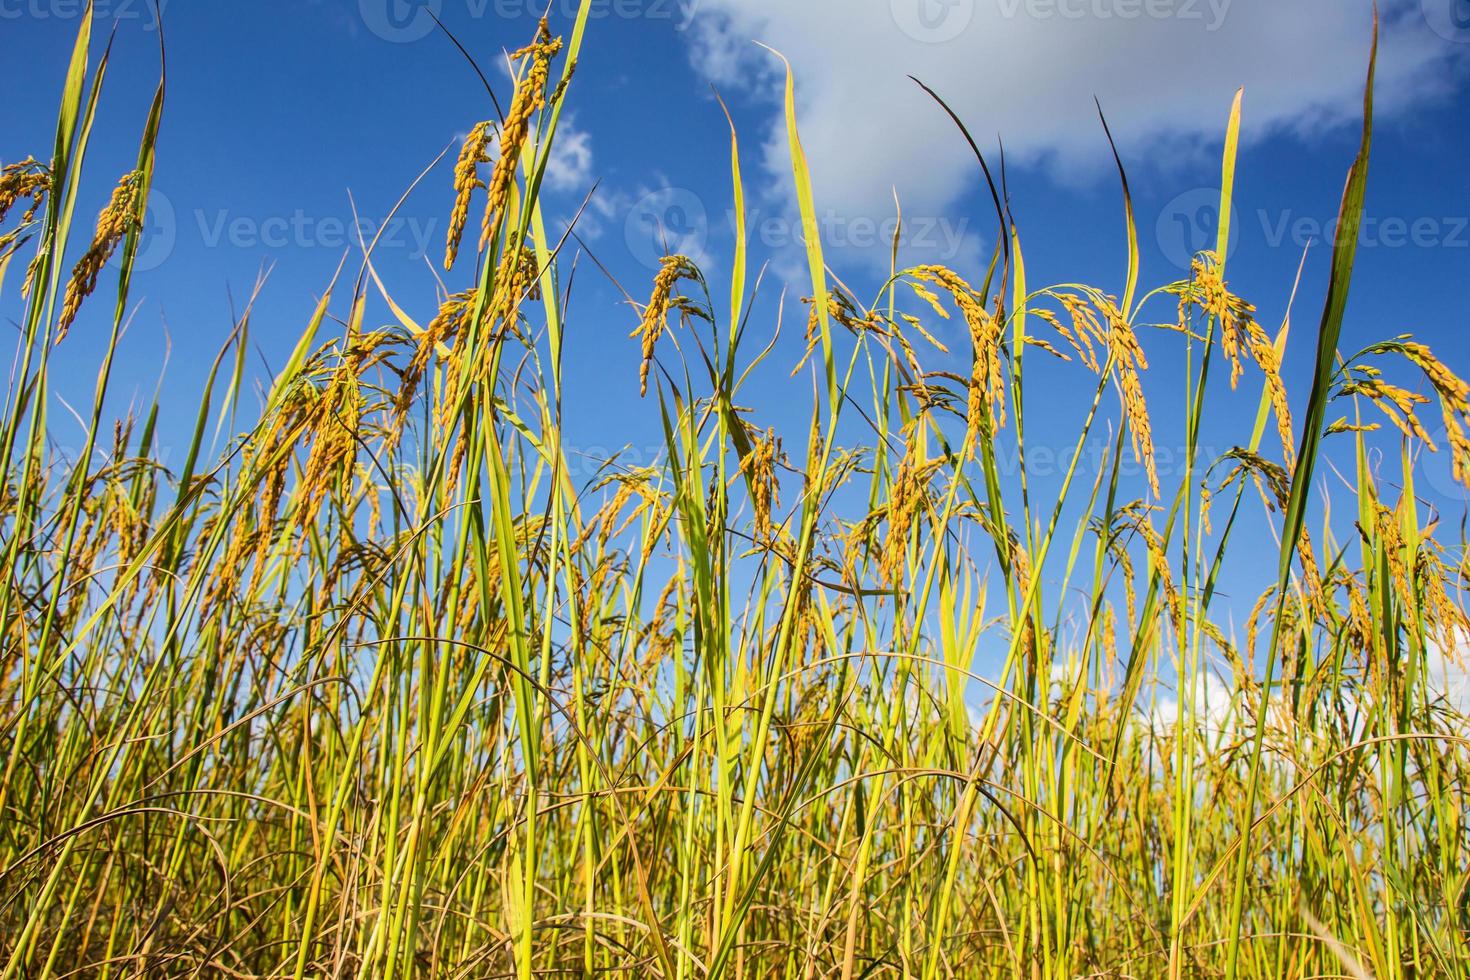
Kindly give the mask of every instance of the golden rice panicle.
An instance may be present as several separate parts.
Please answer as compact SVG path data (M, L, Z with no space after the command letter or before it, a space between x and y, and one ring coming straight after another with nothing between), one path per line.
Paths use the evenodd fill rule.
M1054 315L1042 317L1052 323L1077 351L1083 362L1094 374L1101 373L1102 367L1096 355L1094 340L1106 343L1106 334L1102 331L1096 314L1082 297L1069 293L1054 293L1055 298L1061 302L1071 321L1070 330Z
M887 335L874 311L863 311L856 300L840 289L833 287L828 296L828 314L831 319L855 334L871 330ZM802 299L810 308L805 332L806 347L803 355L791 372L791 376L795 377L812 357L821 341L819 309L813 296Z
M1373 530L1381 544L1390 576L1401 603L1407 608L1413 609L1417 602L1417 595L1413 585L1412 564L1408 543L1404 540L1398 512L1382 504L1376 504L1374 510L1375 526Z
M674 288L681 279L697 279L700 274L690 259L682 255L668 255L661 260L661 268L655 278L652 294L643 314L640 327L633 332L633 336L641 337L642 349L642 362L640 368L640 397L646 396L655 349L658 341L666 330L669 311L675 305Z
M1470 422L1470 384L1457 375L1424 345L1406 341L1402 346L1406 357L1423 371L1440 398L1442 415L1451 454L1454 477L1460 484L1470 487L1470 439L1466 433L1466 424Z
M451 270L456 260L464 230L468 219L470 202L475 189L486 187L485 182L479 178L479 165L490 161L488 147L492 125L486 121L477 124L468 134L455 167L454 184L456 198L450 221L444 265L446 271Z
M1256 650L1258 637L1269 615L1271 600L1275 598L1278 590L1274 585L1262 592L1248 614L1246 621L1246 635L1245 650Z
M141 171L133 171L122 178L115 189L107 206L100 212L92 243L75 267L65 295L56 338L57 344L63 340L76 317L83 300L93 292L102 268L109 261L120 242L132 231L141 226L143 197L140 192L143 176Z
M1031 557L1019 535L1008 534L1007 548L1012 577L1014 581L1018 604L1018 620L1012 627L1019 630L1016 642L1018 649L1030 652L1039 652L1033 615L1033 606L1027 602L1032 592L1034 573Z
M911 532L925 496L929 477L942 461L925 459L922 434L916 425L909 431L904 456L894 477L887 508L888 532L879 562L879 571L885 581L897 587L902 581Z
M1220 487L1221 492L1238 479L1244 480L1248 475L1261 495L1263 502L1268 509L1286 510L1290 490L1290 478L1285 468L1256 453L1243 449L1237 449L1227 454L1228 458L1235 460L1237 465L1227 474Z
M1136 632L1138 623L1137 606L1137 592L1135 582L1135 572L1130 554L1122 542L1115 540L1108 546L1121 572L1124 586L1127 623L1130 633Z
M1189 307L1196 305L1219 324L1221 349L1231 364L1231 388L1236 388L1244 370L1242 350L1251 343L1249 333L1254 325L1255 307L1240 297L1230 292L1226 281L1222 278L1219 258L1215 253L1206 251L1199 254L1192 262L1190 281L1180 294L1180 325L1182 330L1187 325Z
M1236 449L1226 455L1237 463L1221 484L1221 491L1238 479L1249 477L1260 494L1266 507L1285 513L1288 506L1291 487L1291 477L1286 468L1248 450ZM1302 571L1302 581L1308 611L1320 615L1326 615L1326 592L1310 533L1303 527L1297 546L1298 556Z
M51 176L48 168L31 157L0 169L0 223L4 222L12 208L24 197L31 201L20 222L21 226L29 224L34 218L51 186Z
M400 375L400 382L394 397L393 413L390 425L390 444L395 443L402 431L410 408L437 349L464 331L464 327L471 314L476 293L473 289L449 295L434 318L417 338L413 353Z
M1449 401L1459 406L1462 411L1470 407L1466 405L1470 398L1470 384L1457 375L1435 355L1428 346L1406 340L1402 345L1404 356L1421 369L1440 395Z
M1373 642L1372 638L1375 633L1364 588L1358 575L1343 568L1339 573L1340 582L1348 600L1348 608L1345 621L1346 627L1345 635L1349 643L1359 649L1370 649Z
M539 284L540 267L534 251L527 247L506 248L502 255L496 279L497 299L491 316L498 322L495 336L500 337L506 331L515 331L521 303L526 299L539 297Z
M645 473L635 472L611 478L617 488L614 494L589 520L584 536L590 539L595 536L599 554L603 552L612 538L634 520L642 507L637 508L633 514L620 524L620 515L628 503L641 496L647 504L648 478Z
M1470 439L1465 432L1470 420L1470 385L1447 366L1425 345L1400 337L1395 340L1374 345L1358 356L1400 354L1422 372L1438 399L1456 481L1470 487ZM1366 397L1407 438L1421 442L1432 451L1438 451L1438 446L1417 415L1417 407L1431 403L1430 397L1383 380L1383 371L1374 364L1356 360L1347 370L1345 379L1337 394ZM1372 431L1376 426L1350 423L1344 419L1333 424L1332 431Z
M816 351L821 339L819 310L814 299L806 299L810 307L804 337L806 344L803 355L792 369L790 377L796 377ZM837 305L835 299L829 302L829 317L835 310Z
M1033 575L1031 558L1024 543L1018 535L1011 534L1007 543L1008 559L1016 586L1018 598L1023 604L1030 593Z
M358 441L367 404L362 388L361 376L368 367L377 362L376 352L383 335L372 334L349 346L339 358L325 386L312 405L308 421L311 445L301 469L300 498L295 515L295 528L305 531L314 525L321 507L334 491L342 488L341 480L350 480L357 468ZM308 536L302 535L296 547L304 545Z
M1425 536L1416 565L1428 625L1433 631L1441 648L1451 657L1464 664L1458 651L1461 645L1459 641L1470 628L1470 621L1446 585L1455 580L1454 572L1444 560L1444 548L1431 537Z
M865 557L873 553L873 541L884 515L881 509L869 513L863 519L849 523L845 532L835 539L841 550L839 565L841 572L841 581L856 590L860 584L858 565Z
M1453 474L1456 480L1466 487L1470 487L1470 440L1460 422L1460 417L1453 415L1446 411L1447 438L1451 445L1452 465Z
M1111 299L1102 301L1102 311L1108 322L1107 343L1111 349L1126 418L1128 422L1133 452L1136 460L1142 462L1154 497L1158 499L1161 491L1157 472L1150 420L1141 382L1141 371L1148 369L1148 362L1132 326Z
M1429 402L1427 397L1384 381L1375 375L1368 375L1345 386L1344 393L1361 394L1377 407L1406 438L1420 440L1433 447L1433 442L1418 417L1416 411L1418 407Z
M909 272L912 277L942 289L950 295L966 321L972 345L972 372L969 384L966 418L965 452L972 459L979 444L979 437L987 422L992 433L1004 427L1006 419L1005 382L1001 364L1003 324L1001 318L987 311L980 296L962 277L942 265L917 266Z
M1183 598L1175 583L1165 546L1164 538L1154 527L1146 510L1138 518L1137 527L1144 540L1149 561L1154 573L1158 578L1164 594L1166 604L1176 637L1180 642L1184 641L1185 608Z
M1100 370L1091 338L1084 333L1079 337L1075 331L1062 322L1055 312L1044 307L1037 307L1030 311L1039 319L1050 325L1077 354L1082 363L1095 374ZM1070 357L1054 351L1069 361ZM1028 337L1027 342L1032 344L1032 338Z
M1295 466L1295 449L1292 416L1281 371L1281 360L1275 345L1263 329L1252 320L1246 323L1246 337L1250 355L1263 372L1276 421L1285 460L1288 466Z
M756 537L758 543L769 542L772 538L773 526L772 516L774 508L779 504L779 488L776 476L776 466L781 454L781 443L772 427L763 434L747 425L747 430L751 443L751 451L740 463L741 469L749 482Z
M1321 572L1310 533L1303 527L1297 546L1298 557L1302 571L1306 610L1320 618L1327 614L1326 592L1324 586Z
M1106 661L1111 663L1117 657L1117 638L1116 634L1117 624L1116 610L1111 603L1106 603L1100 616L1101 626L1099 641L1100 649Z
M511 54L511 61L519 62L529 61L529 66L518 83L502 129L499 151L488 185L489 198L483 220L480 246L483 251L491 239L497 217L503 210L509 198L521 152L528 137L531 117L546 104L545 95L551 59L562 49L563 40L551 36L547 20L543 17L539 24L536 42Z

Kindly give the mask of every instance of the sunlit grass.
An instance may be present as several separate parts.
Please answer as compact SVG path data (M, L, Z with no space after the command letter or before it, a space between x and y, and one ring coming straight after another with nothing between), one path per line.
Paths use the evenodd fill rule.
M994 183L998 243L986 269L901 268L868 300L843 286L824 261L789 79L784 104L807 257L809 411L751 405L743 391L773 338L748 272L739 146L732 131L734 261L720 271L671 255L628 324L642 350L645 424L664 433L661 460L611 461L585 481L562 413L562 365L581 356L565 327L564 239L549 236L537 198L590 7L565 40L543 33L512 58L516 86L504 119L467 120L445 265L466 288L427 304L387 295L366 250L341 270L252 415L247 405L248 308L206 377L184 461L166 467L155 451L161 406L115 421L104 412L164 113L161 83L137 158L93 231L74 218L106 58L94 65L88 15L64 87L55 149L0 174L0 290L21 335L0 434L0 538L7 580L0 594L0 980L78 976L463 977L623 974L668 977L1458 976L1470 974L1469 728L1433 677L1465 642L1463 542L1415 495L1415 462L1442 421L1458 477L1470 480L1470 388L1427 349L1402 336L1352 356L1338 351L1371 148L1372 82L1316 335L1298 318L1292 354L1315 350L1311 392L1293 400L1282 377L1289 318L1269 331L1225 278L1226 226L1186 279L1147 290L1124 176L1122 290L1027 283L1020 233ZM1046 495L1026 481L1027 412L1056 383L1091 393ZM100 371L82 452L64 457L49 440L53 373L100 349ZM1168 348L1184 352L1185 465L1157 466L1147 364ZM1226 610L1216 592L1229 555L1276 541L1280 575ZM1351 520L1326 520L1317 473L1325 438L1356 462ZM1228 111L1219 214L1230 215L1242 101ZM1237 446L1218 460L1198 453L1206 419ZM1375 425L1402 435L1400 455L1370 452ZM106 320L109 343L75 336Z

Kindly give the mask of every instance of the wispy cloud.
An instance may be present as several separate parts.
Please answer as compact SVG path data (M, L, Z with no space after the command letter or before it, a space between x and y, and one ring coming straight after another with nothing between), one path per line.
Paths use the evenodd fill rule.
M895 184L908 214L943 214L978 177L973 159L945 115L906 76L918 76L949 100L979 139L1003 136L1010 163L1046 166L1055 175L1073 178L1111 166L1091 96L1100 98L1117 138L1134 163L1204 159L1201 147L1218 143L1233 90L1246 86L1247 139L1285 130L1307 135L1349 120L1359 112L1369 44L1371 5L1338 0L812 0L704 0L694 20L692 60L697 70L723 86L776 96L778 62L751 41L763 41L788 55L797 73L799 114L820 205L849 215L888 216ZM1452 69L1467 65L1470 46L1434 27L1430 0L1385 0L1379 100L1385 115L1449 90ZM783 125L773 104L764 161L775 178L790 172Z

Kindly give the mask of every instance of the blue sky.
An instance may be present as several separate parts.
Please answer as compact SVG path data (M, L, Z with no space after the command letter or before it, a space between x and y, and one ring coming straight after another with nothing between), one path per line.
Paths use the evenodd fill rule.
M725 287L730 249L728 130L710 85L718 85L740 129L757 257L774 263L754 332L767 336L795 249L779 104L779 63L751 41L762 40L791 57L829 263L864 296L880 283L895 192L906 213L903 262L946 262L978 281L994 230L978 173L957 131L906 76L919 75L953 103L993 156L1001 134L1031 284L1077 280L1120 291L1125 260L1117 176L1091 100L1101 99L1129 170L1142 237L1145 286L1178 278L1190 252L1212 242L1220 147L1232 92L1246 86L1231 282L1277 327L1304 248L1329 232L1355 145L1370 21L1369 3L1343 0L596 0L548 198L553 214L570 215L600 179L581 231L592 251L634 297L644 298L660 248L654 229L703 261L717 297ZM527 0L173 0L163 6L170 84L136 315L121 357L115 411L151 394L171 338L164 401L185 408L172 438L181 440L202 375L261 270L271 270L253 322L260 371L282 361L352 240L353 205L371 230L425 167L492 111L479 80L421 9L436 10L505 92L499 53L529 40L541 7ZM1470 125L1470 0L1385 1L1379 125L1368 198L1368 221L1343 344L1348 349L1408 331L1431 343L1464 374L1470 371L1461 285L1470 273ZM567 370L567 414L574 438L592 450L658 442L649 414L637 411L635 315L591 262L579 262ZM81 4L78 0L0 0L0 50L9 83L0 105L0 161L49 153L55 103ZM129 169L157 70L157 26L144 0L99 2L100 31L118 30L83 212L95 215L118 175ZM377 251L377 264L398 301L428 318L451 198L452 150L411 197ZM802 283L793 276L781 366L760 373L747 397L776 425L801 421L808 384L786 376L799 348ZM1309 251L1286 371L1302 397L1328 257L1320 246ZM1084 395L1065 371L1040 380L1029 441L1073 430L1073 402ZM1150 336L1161 446L1178 439L1178 343ZM72 398L89 392L103 328L96 305L67 340L78 366ZM1252 383L1235 396L1240 413L1205 436L1221 450L1244 439L1259 389ZM1457 512L1465 499L1435 462L1422 489ZM552 0L553 29L568 30L575 2Z

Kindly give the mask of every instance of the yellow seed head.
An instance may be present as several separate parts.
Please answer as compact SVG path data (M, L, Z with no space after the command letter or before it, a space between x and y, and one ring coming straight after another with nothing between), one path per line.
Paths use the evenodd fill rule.
M1005 426L1006 419L1005 380L1002 368L1002 317L988 312L982 298L964 279L945 266L918 266L909 273L916 279L936 286L950 295L966 321L972 346L972 362L967 401L965 451L972 459L986 425L992 434Z
M1150 486L1155 497L1161 495L1156 466L1150 419L1142 387L1141 372L1147 369L1148 362L1131 324L1110 299L1102 303L1102 311L1108 323L1107 343L1112 353L1125 415L1128 421L1134 458L1143 463Z
M1253 321L1247 321L1246 326L1246 338L1250 354L1265 376L1266 386L1276 420L1286 465L1294 466L1295 453L1292 417L1281 370L1281 361L1274 343L1261 327Z
M89 248L75 267L66 291L56 337L57 344L64 339L77 314L84 299L93 292L102 269L126 234L142 226L141 170L124 175L115 189L107 206L100 212L93 240Z
M640 326L632 335L641 337L642 351L642 361L640 369L640 396L646 396L650 372L657 343L667 328L669 310L675 305L674 288L681 279L697 279L700 274L690 259L681 255L670 255L662 258L660 270L655 278L653 291L644 311Z
M772 512L778 501L778 488L775 471L780 452L780 441L772 427L763 435L751 430L751 452L741 463L741 468L749 482L752 508L754 513L755 535L758 541L765 542L772 538Z
M27 225L33 220L51 186L51 178L49 169L32 158L0 168L0 222L4 221L10 211L21 198L30 198L30 203L21 220L20 225Z
M511 55L512 62L530 62L517 86L501 132L500 148L488 185L489 198L482 224L481 249L485 248L492 236L497 218L503 211L509 198L521 152L527 140L531 118L545 103L545 94L551 60L563 47L562 39L552 37L544 17L540 23L536 42Z
M464 229L468 219L469 207L474 190L486 186L480 178L478 169L480 164L489 162L488 147L490 135L490 122L481 122L472 128L465 141L455 168L454 185L456 199L450 222L444 267L447 271L451 269L457 257Z

